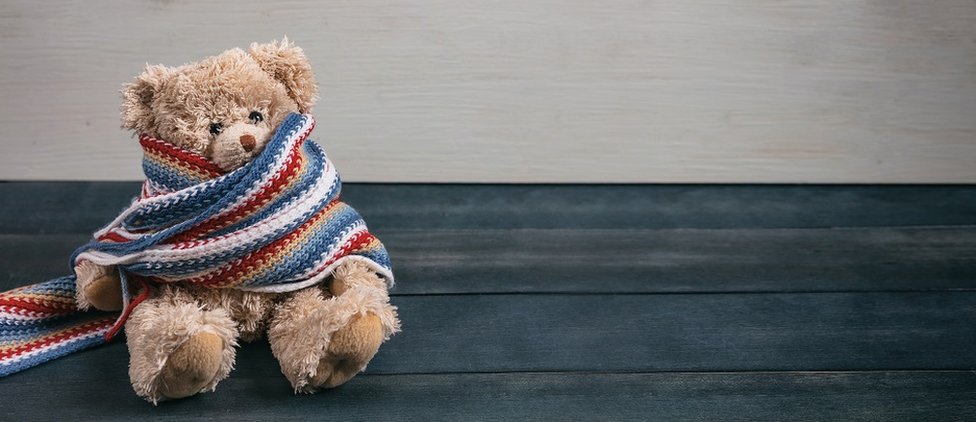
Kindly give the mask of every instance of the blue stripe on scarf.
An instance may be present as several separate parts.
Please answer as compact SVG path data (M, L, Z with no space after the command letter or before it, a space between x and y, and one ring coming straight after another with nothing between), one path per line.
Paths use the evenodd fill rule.
M159 229L159 231L132 241L118 243L93 241L77 249L71 256L72 266L77 255L84 251L101 251L121 256L137 252L159 243L200 223L238 200L259 180L286 146L288 139L305 124L307 117L293 112L281 125L266 148L255 160L236 170L217 179L201 191L189 198L164 204L135 214L126 220L125 224L128 229ZM141 218L147 218L152 223L136 224Z

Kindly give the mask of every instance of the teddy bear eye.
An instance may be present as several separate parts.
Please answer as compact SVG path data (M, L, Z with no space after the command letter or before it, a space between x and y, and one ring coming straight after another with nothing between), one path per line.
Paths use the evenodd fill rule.
M256 111L252 111L249 116L249 119L254 123L262 122L264 119L263 115L260 112Z
M212 123L209 127L209 129L210 133L214 135L218 135L222 132L223 128L222 124L220 123Z

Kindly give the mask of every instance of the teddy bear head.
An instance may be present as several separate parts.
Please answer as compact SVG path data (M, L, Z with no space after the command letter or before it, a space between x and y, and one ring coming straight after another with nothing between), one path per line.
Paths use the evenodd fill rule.
M273 134L276 127L292 112L308 113L315 103L317 90L310 64L302 50L284 39L281 43L252 44L248 50L233 49L197 62L175 67L148 64L143 73L123 89L122 121L123 127L161 139L206 157L226 171L240 167L260 152Z

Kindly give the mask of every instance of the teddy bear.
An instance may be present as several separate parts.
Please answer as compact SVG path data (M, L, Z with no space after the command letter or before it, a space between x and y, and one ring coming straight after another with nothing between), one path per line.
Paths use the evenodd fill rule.
M349 260L336 267L322 282L287 292L254 291L231 288L209 288L175 281L144 286L146 299L133 308L123 324L130 356L129 375L136 394L152 402L183 398L214 389L232 370L238 344L266 337L283 373L296 392L313 392L340 386L365 368L384 340L400 329L396 308L389 303L388 284L363 260ZM205 158L227 173L246 165L263 151L279 126L290 114L309 113L317 100L317 87L307 55L286 39L280 42L251 45L249 49L232 49L200 61L176 67L150 65L122 90L122 126L150 138L162 139L189 153ZM75 266L77 307L117 312L126 306L118 268L81 259Z

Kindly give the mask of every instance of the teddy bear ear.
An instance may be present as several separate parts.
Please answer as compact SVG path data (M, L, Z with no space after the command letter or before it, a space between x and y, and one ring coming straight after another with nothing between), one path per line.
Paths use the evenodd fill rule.
M153 98L165 82L173 76L173 70L161 65L147 65L143 73L136 77L133 82L125 85L122 91L123 101L121 109L122 123L124 128L144 131L153 125L153 117L150 106Z
M276 41L265 44L252 43L248 52L257 62L262 69L276 79L284 84L290 97L297 102L300 113L310 112L316 101L317 87L309 61L301 48L289 43L286 36L280 43Z

